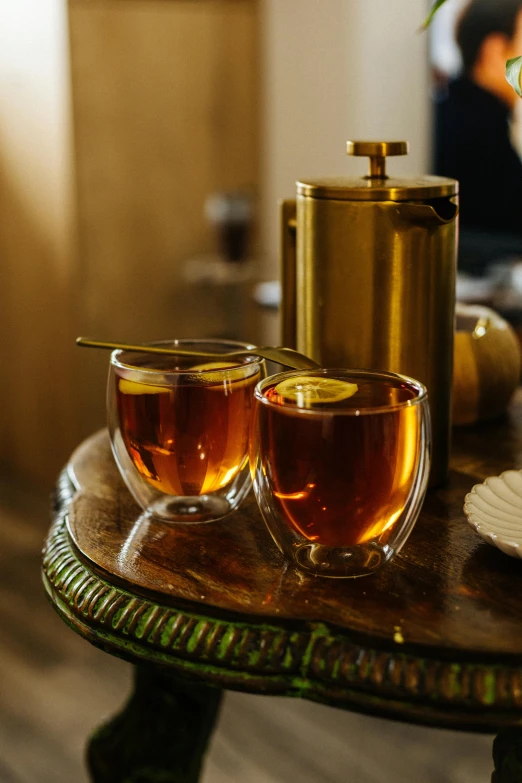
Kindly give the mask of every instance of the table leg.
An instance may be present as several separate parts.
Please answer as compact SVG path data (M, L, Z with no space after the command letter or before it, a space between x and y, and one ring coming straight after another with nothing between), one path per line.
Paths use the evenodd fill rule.
M194 683L174 676L165 670L154 667L136 666L135 671L135 684L133 694L122 712L96 732L91 739L87 751L88 764L93 783L198 783L204 755L218 712L222 692L218 689Z
M502 730L495 739L493 745L493 755L495 770L492 776L492 783L522 783L522 727L513 727Z

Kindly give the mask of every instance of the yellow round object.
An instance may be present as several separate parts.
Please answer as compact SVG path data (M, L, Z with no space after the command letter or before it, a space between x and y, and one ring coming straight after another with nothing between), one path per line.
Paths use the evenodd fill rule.
M458 303L455 336L452 422L456 425L472 424L479 421L485 421L499 416L505 411L520 381L521 369L520 343L513 329L497 312L483 306Z
M335 403L352 397L358 390L358 385L333 378L310 376L298 376L281 381L275 388L275 392L286 399L295 401L299 407L306 407L316 404Z
M145 384L125 378L120 378L118 384L120 393L131 395L152 394L169 393L169 387Z
M251 381L250 376L244 377L248 368L246 365L240 365L236 362L226 362L215 361L196 365L189 369L197 373L193 377L196 382L201 382L211 384L222 384L223 382L234 383L234 389L237 389ZM244 380L244 383L239 384L238 382ZM223 370L223 372L218 372L218 370Z
M223 362L209 362L196 365L189 369L197 371L211 370L224 369L228 368L237 367L237 363Z

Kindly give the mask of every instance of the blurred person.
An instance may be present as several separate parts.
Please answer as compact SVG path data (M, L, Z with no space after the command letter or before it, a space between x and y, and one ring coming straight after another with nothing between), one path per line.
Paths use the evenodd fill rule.
M505 78L505 67L507 59L522 55L522 0L471 0L464 10L457 25L456 38L463 62L463 74L443 89L436 104L435 117L435 173L454 178L460 181L460 220L465 244L466 229L471 229L470 245L482 250L484 265L489 257L522 253L522 161L512 145L510 123L516 103L520 100ZM476 230L489 233L489 242L474 236Z

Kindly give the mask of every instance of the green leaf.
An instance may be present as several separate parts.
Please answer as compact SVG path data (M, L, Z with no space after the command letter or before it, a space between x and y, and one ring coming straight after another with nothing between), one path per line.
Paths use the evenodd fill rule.
M423 29L427 29L431 23L435 15L439 9L447 0L435 0L435 1L426 19L423 24Z
M508 60L506 64L506 79L520 97L522 97L521 79L522 63L522 55Z

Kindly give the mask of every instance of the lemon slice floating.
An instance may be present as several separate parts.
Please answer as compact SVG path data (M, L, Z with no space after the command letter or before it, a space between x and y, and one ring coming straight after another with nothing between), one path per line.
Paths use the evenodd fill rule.
M216 361L218 362L211 362L195 365L189 369L196 371L213 370L224 369L230 368L237 367L237 363L223 362Z
M319 403L335 403L352 397L358 390L358 385L333 378L309 376L298 376L281 381L275 388L275 392L285 398L296 402L298 407L306 407Z
M193 367L190 367L191 371L195 371L194 378L198 383L202 383L216 384L208 387L210 389L215 388L219 388L223 389L223 383L232 384L234 390L240 389L253 383L253 381L259 377L259 373L248 375L248 365L235 362L208 362L205 364L197 364ZM214 370L214 372L205 372L205 370ZM224 372L215 372L220 369Z
M198 382L211 383L223 383L223 381L237 381L245 377L245 371L243 367L239 367L237 362L215 361L196 365L189 369L198 373L194 377ZM223 372L216 372L219 370L223 370Z
M118 384L119 390L122 394L135 395L168 393L171 391L168 387L145 384L127 379L121 377Z

